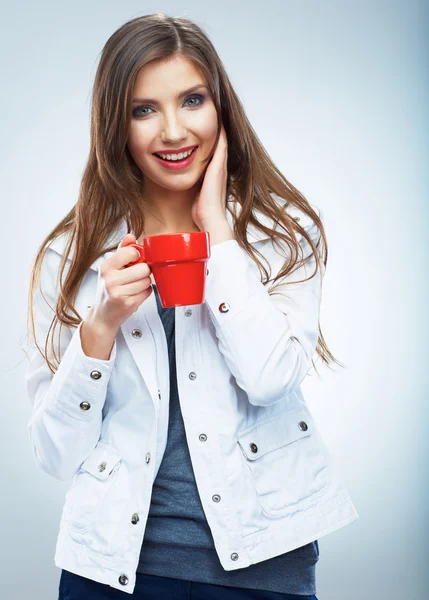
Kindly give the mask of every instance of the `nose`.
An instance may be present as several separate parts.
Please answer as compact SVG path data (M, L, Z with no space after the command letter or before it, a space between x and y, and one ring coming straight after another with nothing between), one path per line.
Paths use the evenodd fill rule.
M181 141L187 139L188 135L186 129L180 121L176 114L171 113L171 114L165 116L163 123L161 137L163 143L167 145L168 144L176 144Z

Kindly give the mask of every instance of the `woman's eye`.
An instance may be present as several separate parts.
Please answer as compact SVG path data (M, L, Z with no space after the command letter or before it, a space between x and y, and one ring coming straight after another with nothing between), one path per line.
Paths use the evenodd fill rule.
M193 99L198 99L200 101L199 104L195 104L192 106L196 106L202 104L204 101L204 96L200 95L193 95L195 96L190 96L187 100L187 101Z
M139 106L132 111L132 115L135 117L139 117L147 115L151 113L144 113L138 111L142 111L146 109L152 110L152 108L147 106ZM205 99L205 97L201 95L197 94L198 95L189 96L185 102L185 103L191 100L196 99L200 102L194 103L189 106L194 107L202 105Z

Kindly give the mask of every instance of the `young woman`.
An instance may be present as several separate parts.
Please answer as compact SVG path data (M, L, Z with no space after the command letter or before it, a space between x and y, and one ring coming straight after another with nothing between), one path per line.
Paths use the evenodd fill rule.
M356 509L340 480L300 389L317 352L326 364L335 359L326 347L319 325L321 287L327 259L326 239L319 212L279 172L256 137L217 54L205 33L190 20L157 14L131 19L111 36L103 49L93 88L90 154L76 205L42 243L35 260L29 295L29 330L33 339L25 384L34 409L28 427L35 459L40 468L59 480L72 480L63 508L54 562L62 570L58 597L69 600L122 598L124 592L137 598L316 599L315 567L319 557L318 539L359 518ZM152 272L146 263L128 265L138 259L138 251L128 245L149 235L208 230L211 246L203 305L162 308Z

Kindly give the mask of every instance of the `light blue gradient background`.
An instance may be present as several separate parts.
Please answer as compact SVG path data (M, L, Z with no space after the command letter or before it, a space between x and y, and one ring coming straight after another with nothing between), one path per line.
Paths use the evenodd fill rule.
M58 482L36 468L26 428L32 410L23 385L26 361L20 348L25 332L29 270L35 252L45 235L62 219L76 201L88 150L90 92L100 50L113 31L130 18L158 11L192 18L206 30L220 55L257 134L282 172L311 202L322 209L329 245L328 267L324 283L321 324L329 348L348 368L329 371L318 362L323 379L308 377L302 388L361 518L320 540L320 558L317 568L317 593L319 600L415 600L428 598L428 451L427 318L428 228L428 2L409 1L247 2L81 2L21 2L3 7L1 31L2 93L0 97L2 118L1 142L3 277L1 300L4 320L1 353L2 524L1 597L10 600L56 600L60 573L53 560L60 515L69 483Z

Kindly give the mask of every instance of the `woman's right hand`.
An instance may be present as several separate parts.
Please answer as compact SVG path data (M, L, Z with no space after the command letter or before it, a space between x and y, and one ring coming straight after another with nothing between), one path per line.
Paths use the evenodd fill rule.
M134 234L128 233L121 241L115 254L101 264L98 281L95 304L88 315L86 320L106 330L116 332L127 318L136 311L141 304L147 299L152 292L151 280L150 276L151 270L148 264L144 262L135 264L128 267L126 265L137 260L140 255L136 248L126 247L130 244L137 242Z

